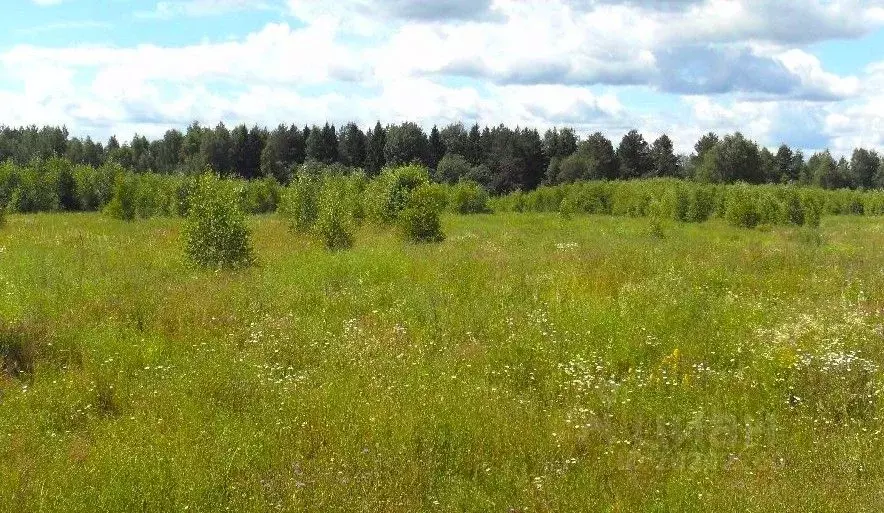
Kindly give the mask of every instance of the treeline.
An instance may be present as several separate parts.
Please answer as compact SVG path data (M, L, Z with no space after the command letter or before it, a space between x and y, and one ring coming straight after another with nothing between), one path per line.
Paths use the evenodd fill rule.
M834 189L846 188L861 189L884 188L884 162L878 152L858 147L849 158L835 159L828 150L805 157L801 151L782 144L775 153L738 133L727 135L706 134L696 143L692 155L676 155L672 140L665 134L650 143L637 130L627 132L616 145L599 132L582 139L571 128L551 129L542 134L531 128L465 126L459 123L425 131L413 122L384 126L379 123L365 132L353 122L341 127L281 125L273 130L242 125L229 129L222 123L211 129L193 122L184 132L169 129L163 138L151 141L141 135L121 144L114 136L105 143L70 136L65 128L51 127L0 128L0 161L10 160L20 166L57 157L65 158L75 165L85 165L97 168L112 163L137 173L198 174L209 168L220 176L246 179L271 178L282 184L290 183L298 166L308 162L362 169L368 177L377 176L383 168L416 163L427 166L434 181L451 184L463 180L475 181L494 194L533 190L542 185L555 185L590 180L625 180L641 178L676 177L704 183L788 183Z

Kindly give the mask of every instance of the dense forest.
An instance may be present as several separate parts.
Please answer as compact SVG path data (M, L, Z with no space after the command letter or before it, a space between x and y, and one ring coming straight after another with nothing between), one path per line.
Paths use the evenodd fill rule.
M137 173L192 174L211 169L221 176L248 179L271 177L284 185L290 182L297 167L307 161L364 169L368 176L376 176L384 166L421 163L431 170L434 181L452 183L465 179L477 182L493 193L502 194L518 190L529 191L543 184L562 184L585 180L678 177L708 183L792 183L829 189L850 188L861 189L884 188L884 162L876 151L858 148L847 158L835 159L828 150L809 156L784 144L773 152L738 133L721 136L709 132L696 142L692 155L677 155L672 140L665 134L650 143L636 130L628 131L616 145L599 132L581 139L572 128L550 129L544 133L532 128L486 127L456 123L440 129L434 126L428 134L415 122L384 126L379 122L365 133L357 124L313 126L280 126L272 130L242 125L229 129L222 123L211 129L194 122L184 132L169 129L162 138L152 141L138 135L121 144L115 136L104 143L70 136L65 127L0 127L0 162L10 160L19 165L60 156L73 163L97 167L111 162Z

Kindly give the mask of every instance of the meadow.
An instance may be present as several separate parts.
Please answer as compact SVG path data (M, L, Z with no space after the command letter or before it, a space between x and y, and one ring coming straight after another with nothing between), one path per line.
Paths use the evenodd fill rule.
M160 217L128 222L94 213L9 214L0 234L0 511L78 512L117 511L877 511L884 502L884 446L881 365L884 361L884 222L881 217L823 216L819 227L777 225L745 230L716 217L699 224L662 219L652 230L646 218L503 211L494 214L442 216L445 241L433 244L406 243L394 232L368 223L356 228L352 250L329 252L317 238L290 230L288 221L275 214L248 217L256 264L236 271L198 270L184 260L181 219Z

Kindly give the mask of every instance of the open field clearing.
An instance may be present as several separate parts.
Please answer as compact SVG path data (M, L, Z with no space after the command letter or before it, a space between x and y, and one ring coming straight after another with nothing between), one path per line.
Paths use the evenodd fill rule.
M330 252L311 237L293 235L277 216L249 218L258 265L236 272L193 271L182 259L181 220L157 218L130 224L94 214L9 215L0 236L0 510L5 511L719 511L876 511L884 501L884 435L881 431L884 333L884 222L877 218L829 217L817 230L797 227L745 230L715 220L701 224L664 224L662 238L651 236L646 219L540 214L445 216L446 242L433 245L410 245L388 231L363 226L352 251Z

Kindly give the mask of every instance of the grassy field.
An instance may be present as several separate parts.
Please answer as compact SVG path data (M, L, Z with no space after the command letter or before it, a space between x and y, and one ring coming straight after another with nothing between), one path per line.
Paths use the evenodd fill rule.
M664 224L662 238L651 235L648 220L533 214L504 214L444 218L447 241L433 245L407 245L389 231L363 227L353 250L331 254L310 238L292 235L277 217L251 217L258 266L234 273L191 271L183 261L180 220L158 219L127 223L89 214L8 216L0 241L0 512L171 511L878 511L884 502L884 437L882 433L884 334L884 221L873 218L826 217L821 228L736 229L717 220L695 225Z

